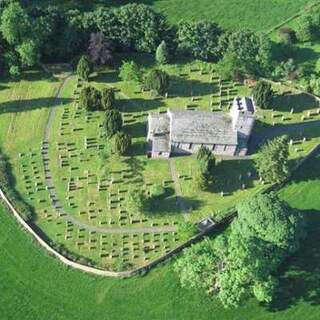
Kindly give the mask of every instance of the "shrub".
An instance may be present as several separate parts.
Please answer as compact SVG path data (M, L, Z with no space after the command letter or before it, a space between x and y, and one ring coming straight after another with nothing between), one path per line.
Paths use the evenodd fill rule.
M167 91L169 87L169 85L170 79L168 74L162 70L154 69L147 74L144 79L143 86L146 90L152 90L158 94L164 95Z

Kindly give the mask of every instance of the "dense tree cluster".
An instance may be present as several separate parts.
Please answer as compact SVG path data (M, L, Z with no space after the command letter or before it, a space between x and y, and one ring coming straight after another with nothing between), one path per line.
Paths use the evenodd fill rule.
M77 9L64 11L54 6L43 7L22 5L17 1L9 1L4 3L0 11L1 17L0 31L1 35L2 59L12 75L19 75L22 67L31 67L43 61L64 61L76 58L79 53L85 53L94 65L104 64L113 65L115 52L123 50L131 50L156 54L156 59L159 64L168 63L170 57L176 54L185 55L202 60L213 61L224 59L222 63L223 69L235 74L258 74L268 71L271 50L267 36L257 34L250 31L241 31L233 33L225 33L217 24L208 21L192 22L181 21L177 26L169 26L164 16L156 12L149 6L142 4L129 4L117 7L101 6L93 11L83 12ZM135 79L139 78L136 73Z
M296 35L299 41L303 42L310 41L318 40L320 37L320 11L319 7L312 7L314 8L304 11L304 12L300 17L298 22L296 31Z
M272 301L277 287L278 281L275 275L281 263L289 256L299 248L299 244L304 235L304 224L302 214L288 207L284 202L280 201L275 193L269 194L259 194L244 202L238 206L238 216L232 224L229 236L220 236L214 241L207 240L186 250L183 255L175 264L175 271L179 274L181 285L204 289L217 295L225 307L233 307L238 306L245 300L254 295L259 301L268 303Z
M280 183L284 181L289 177L290 171L288 157L289 159L289 142L287 136L281 136L267 142L261 149L257 155L255 159L255 165L258 172L263 181L271 183Z

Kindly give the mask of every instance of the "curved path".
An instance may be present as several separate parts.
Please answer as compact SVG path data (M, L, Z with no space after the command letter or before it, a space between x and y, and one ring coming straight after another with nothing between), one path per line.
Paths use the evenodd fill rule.
M52 205L58 214L66 220L69 221L79 228L84 229L88 231L93 231L99 233L117 234L128 233L150 233L171 232L176 231L176 227L169 226L155 227L100 227L86 224L82 222L77 219L72 215L65 211L60 203L56 193L49 164L50 160L49 154L50 136L51 128L54 117L55 117L56 109L59 105L61 96L63 90L71 79L71 75L70 75L63 80L58 89L57 93L55 97L56 101L55 105L50 109L48 119L45 127L41 153L44 167L45 183L47 190L48 190Z

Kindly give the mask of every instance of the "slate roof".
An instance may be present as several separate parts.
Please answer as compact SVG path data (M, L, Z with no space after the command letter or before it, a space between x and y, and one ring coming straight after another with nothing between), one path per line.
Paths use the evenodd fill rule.
M170 116L170 130L171 128L170 137L171 141L183 143L210 144L237 145L238 139L237 131L233 129L231 116L223 112L213 112L191 111L170 111L169 109L168 113Z

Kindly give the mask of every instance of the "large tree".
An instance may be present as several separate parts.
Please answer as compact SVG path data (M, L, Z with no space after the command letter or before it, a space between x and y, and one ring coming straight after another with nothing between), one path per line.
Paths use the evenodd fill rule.
M269 73L272 59L272 49L271 42L267 36L262 34L258 34L252 31L242 30L231 33L224 33L219 39L219 53L222 58L226 53L233 54L237 61L232 63L236 69L234 72L243 75L260 75Z
M107 137L111 137L113 136L122 129L122 118L121 114L118 110L112 109L111 110L107 110L105 114L105 119L104 124L105 132Z
M254 100L255 104L263 109L266 109L270 107L272 103L274 92L273 92L271 84L268 82L261 80L256 84L252 91L252 93Z
M288 136L280 136L282 137L277 137L263 145L261 149L257 155L255 159L255 165L258 172L261 178L265 181L271 183L280 183L284 181L288 178L290 173L289 166L289 151Z
M90 60L95 64L100 65L113 65L114 60L113 53L113 47L111 41L106 39L102 32L98 32L96 33L91 33L90 38L90 42L88 50Z
M193 57L199 59L214 61L218 60L218 49L217 51L219 37L222 33L222 31L218 25L210 21L192 22L183 21L179 23L177 33L178 49L185 54Z
M304 236L304 225L303 216L298 212L288 207L286 203L282 202L274 192L269 194L259 194L237 205L238 216L232 224L230 233L228 237L222 235L216 240L198 244L184 252L183 256L175 264L175 270L179 273L181 285L202 288L217 295L225 307L233 307L238 306L247 299L254 295L259 302L272 302L278 281L275 275L281 263L289 256L299 248L301 240Z
M170 79L169 75L164 71L157 69L153 69L145 76L143 82L143 86L145 89L154 91L157 94L163 95L168 92L167 91L169 87Z

